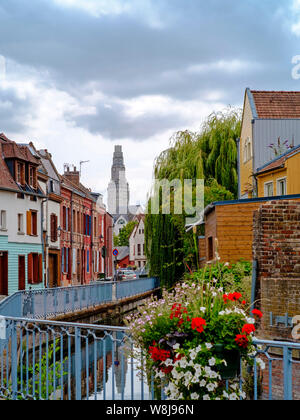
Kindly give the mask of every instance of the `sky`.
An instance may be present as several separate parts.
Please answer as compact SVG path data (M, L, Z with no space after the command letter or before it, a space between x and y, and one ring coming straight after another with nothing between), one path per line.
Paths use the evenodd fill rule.
M229 106L242 107L245 88L268 90L300 90L300 80L292 77L292 58L300 55L300 0L50 0L0 0L0 130L11 139L22 143L31 141L39 148L47 148L61 174L65 162L79 167L79 162L89 160L82 168L82 182L93 190L105 194L110 177L114 145L122 145L131 193L131 204L144 203L151 186L154 159L169 146L170 136L180 130L199 130L204 120L211 112L222 110Z

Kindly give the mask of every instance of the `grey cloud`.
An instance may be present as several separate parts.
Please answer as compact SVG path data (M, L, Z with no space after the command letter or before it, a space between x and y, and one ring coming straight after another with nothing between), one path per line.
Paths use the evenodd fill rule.
M24 132L26 125L26 120L29 114L32 109L32 105L29 99L23 99L17 96L13 89L4 89L6 90L0 88L0 132Z
M82 115L75 118L69 115L66 115L66 119L71 120L78 126L84 127L95 134L99 134L112 140L126 138L130 138L137 141L141 141L145 140L161 131L177 127L181 122L184 128L185 120L175 113L170 113L166 116L160 116L159 114L151 115L147 114L134 118L129 118L126 116L124 107L114 103L110 108L102 105L98 105L96 115Z
M259 89L298 89L290 75L292 54L298 53L298 39L287 31L285 19L290 17L289 7L291 1L286 1L282 12L282 0L253 0L248 2L239 0L212 0L208 1L190 0L151 0L161 21L166 21L166 26L158 29L150 26L138 15L106 16L98 19L76 9L61 9L48 0L32 0L25 5L23 0L3 0L0 5L0 53L20 63L49 71L55 86L67 91L79 99L86 93L86 85L93 80L105 95L121 98L131 98L143 95L162 94L181 100L198 99L208 90L222 90L224 94L223 102L230 104L241 103L244 89L248 86ZM171 126L180 116L170 115L165 118L154 116L140 118L135 121L129 121L124 117L122 107L109 110L100 107L96 116L84 115L75 119L76 124L86 127L93 132L104 132L112 138L132 136L141 139ZM197 74L186 73L187 68L194 65L215 63L221 60L237 60L261 64L259 69L245 69L235 73L230 73L216 69Z

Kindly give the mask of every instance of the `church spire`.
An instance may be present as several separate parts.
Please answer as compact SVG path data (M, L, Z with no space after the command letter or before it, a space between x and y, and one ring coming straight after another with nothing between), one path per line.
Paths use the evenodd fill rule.
M129 186L127 181L125 173L126 169L124 162L124 158L122 150L122 146L116 145L114 151L113 158L113 162L111 170L111 181L108 187L108 212L115 216L122 215L128 215L129 211Z

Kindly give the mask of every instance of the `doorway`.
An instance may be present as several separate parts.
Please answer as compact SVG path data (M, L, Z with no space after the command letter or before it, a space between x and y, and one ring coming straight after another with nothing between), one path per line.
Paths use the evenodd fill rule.
M19 285L18 287L19 291L24 291L26 288L26 277L25 273L26 269L25 262L25 256L19 256L18 261L19 259L18 271L18 275Z
M54 288L59 287L60 281L59 283L58 274L58 256L55 254L49 253L49 286L50 288Z
M0 251L0 295L4 296L8 296L8 252L4 252Z

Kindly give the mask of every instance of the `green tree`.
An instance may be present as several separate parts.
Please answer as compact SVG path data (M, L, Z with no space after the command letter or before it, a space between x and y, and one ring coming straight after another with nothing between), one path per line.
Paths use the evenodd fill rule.
M121 229L118 236L114 235L114 246L118 247L129 246L129 240L132 233L134 229L137 224L137 221L131 221L127 223L127 225L123 228Z
M215 201L229 200L236 198L238 186L237 173L237 153L236 140L240 136L241 122L241 111L230 108L225 111L211 114L204 123L201 131L197 133L189 131L176 132L170 140L170 148L165 151L156 159L154 169L154 177L158 180L191 179L205 179L205 205ZM150 275L159 276L164 287L170 287L181 278L186 270L197 268L198 256L196 233L191 231L187 234L185 224L186 214L179 215L174 213L174 196L171 200L171 215L162 214L152 215L150 199L148 206L148 213L145 220L145 236L147 257L150 264ZM195 189L192 196L195 197Z

